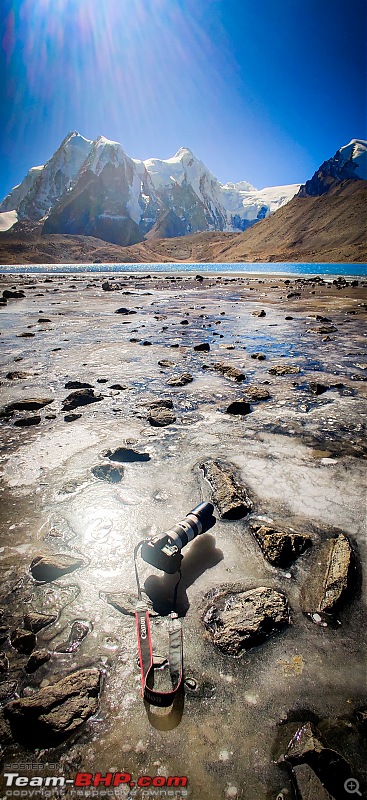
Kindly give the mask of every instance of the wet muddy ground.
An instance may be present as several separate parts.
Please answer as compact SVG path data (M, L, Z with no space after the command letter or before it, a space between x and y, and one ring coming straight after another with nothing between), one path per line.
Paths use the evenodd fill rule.
M32 674L24 672L25 658L5 639L2 647L10 666L0 677L0 695L4 705L16 696L27 696L81 667L100 666L105 677L98 711L66 742L48 750L26 750L14 741L4 748L2 765L27 764L28 774L63 774L72 778L77 771L128 772L135 781L141 775L188 776L187 796L195 800L270 800L285 788L284 798L293 798L289 775L276 764L291 720L314 719L349 761L354 775L363 780L362 742L353 716L366 702L364 635L365 623L362 565L365 561L365 437L363 429L367 375L365 287L309 280L208 277L203 280L176 277L30 276L2 276L1 290L24 291L24 298L10 298L0 309L1 353L1 488L0 605L4 613L0 626L22 627L24 612L57 613L57 620L38 633L37 648L47 648L52 657ZM183 705L168 715L145 709L141 696L134 618L107 603L108 592L137 594L132 550L140 539L165 531L203 500L211 500L211 489L198 465L210 457L231 464L252 499L253 511L242 520L223 519L186 548L177 606L183 620L185 673L188 680ZM208 637L200 618L205 591L222 583L239 584L247 589L264 586L284 591L291 610L290 626L237 659L220 652ZM332 625L319 626L301 612L300 589L309 574L312 552L325 538L345 533L353 548L353 571ZM291 566L283 570L268 564L249 528L259 518L310 535L314 545ZM167 576L140 562L140 577L158 615L151 619L156 653L167 655L167 614L172 605L176 576ZM32 576L29 565L37 555L65 553L83 561L80 568L54 581L39 584ZM98 795L119 798L182 797L180 790L143 790L124 785ZM65 385L75 381L89 384L99 401L68 410L62 405L74 389ZM225 413L231 402L242 400L253 385L269 392L269 399L250 403L250 413L241 416ZM157 428L148 421L149 402L171 399L174 422ZM214 366L219 362L243 371L246 379L236 382ZM9 409L9 404L32 399L50 401L40 408ZM181 387L167 384L169 378L188 372L193 379ZM76 796L70 788L52 790L54 798ZM268 370L287 365L299 370L275 375ZM209 352L193 349L208 342Z

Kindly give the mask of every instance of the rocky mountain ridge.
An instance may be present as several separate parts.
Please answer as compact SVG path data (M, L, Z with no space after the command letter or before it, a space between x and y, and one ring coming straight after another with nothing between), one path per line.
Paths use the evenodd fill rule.
M154 158L143 161L130 158L119 143L100 136L93 142L86 139L76 132L70 132L56 152L43 167L32 168L19 186L15 187L0 205L0 212L17 211L18 220L43 221L44 233L56 233L92 235L120 245L134 244L146 238L180 236L204 230L243 231L289 201L299 188L299 184L258 190L245 181L223 185L189 149L181 147L171 159L163 160Z

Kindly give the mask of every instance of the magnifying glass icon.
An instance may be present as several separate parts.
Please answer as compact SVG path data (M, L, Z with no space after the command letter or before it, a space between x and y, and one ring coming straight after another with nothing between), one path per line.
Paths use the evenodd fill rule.
M362 794L359 790L360 785L358 780L357 780L353 778L348 778L344 783L344 787L345 791L349 794L356 794L362 798Z

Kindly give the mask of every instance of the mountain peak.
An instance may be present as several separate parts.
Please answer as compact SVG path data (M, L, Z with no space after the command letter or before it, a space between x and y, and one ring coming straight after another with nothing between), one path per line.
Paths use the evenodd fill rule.
M180 147L176 154L175 154L174 158L182 160L184 157L188 157L197 160L196 157L192 151L188 148L184 147Z

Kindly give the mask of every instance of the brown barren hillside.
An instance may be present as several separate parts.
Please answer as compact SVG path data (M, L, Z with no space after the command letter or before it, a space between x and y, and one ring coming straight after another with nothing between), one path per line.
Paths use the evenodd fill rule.
M365 262L367 258L367 218L366 213L367 181L357 180L344 182L320 197L295 197L271 216L255 225L244 233L204 232L182 237L149 240L130 246L122 247L91 236L54 234L41 235L41 226L18 224L10 231L0 234L0 264L64 263L161 262L257 262L265 261L334 262Z

